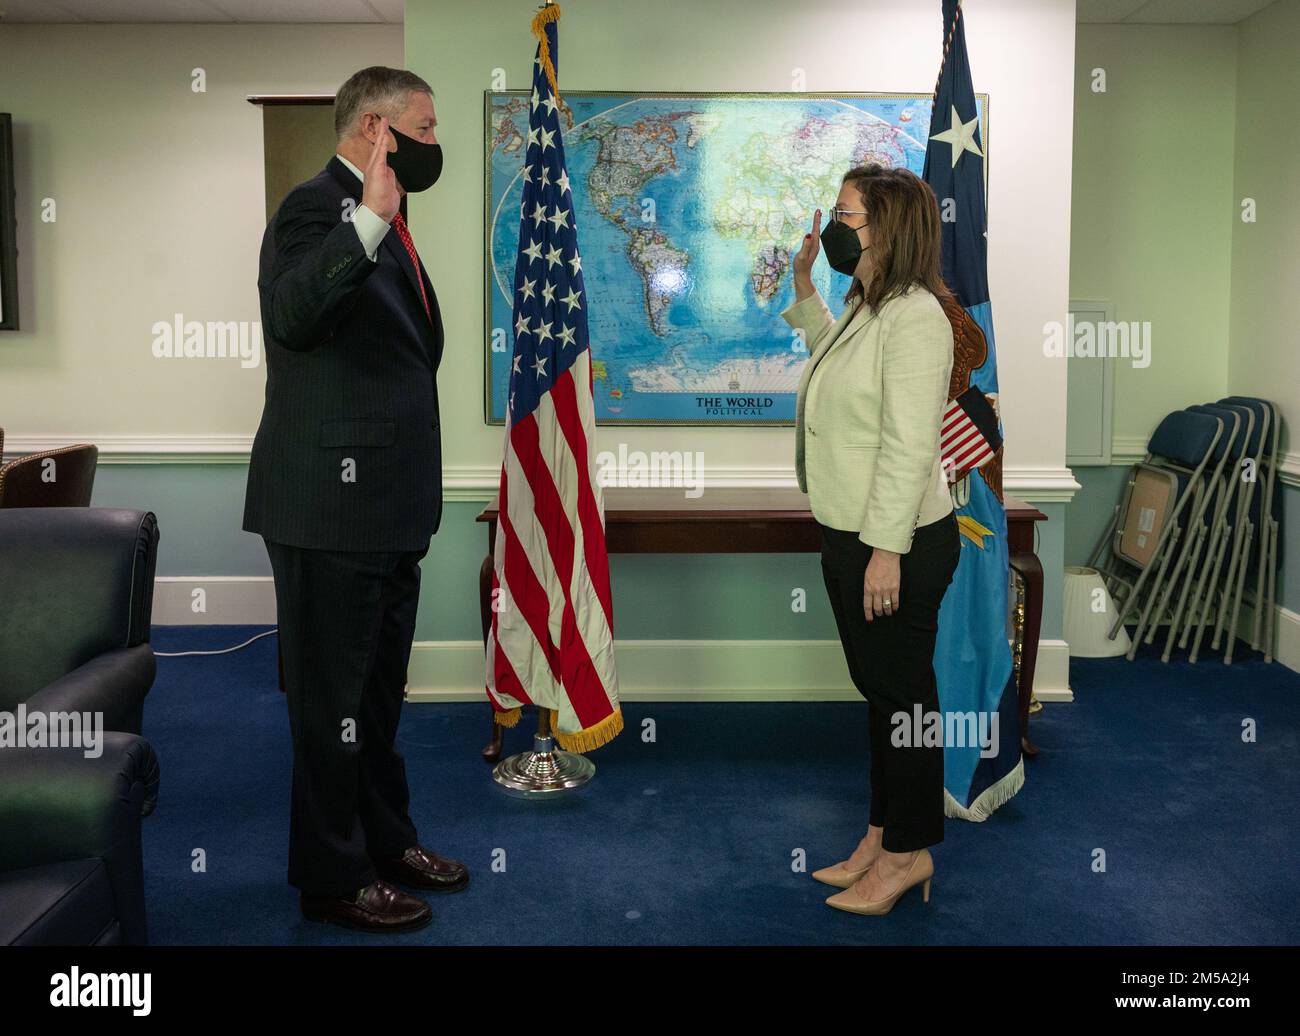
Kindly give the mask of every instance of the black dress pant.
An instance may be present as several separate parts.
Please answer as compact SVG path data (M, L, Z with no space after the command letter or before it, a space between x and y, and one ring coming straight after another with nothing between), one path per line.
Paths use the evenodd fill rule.
M892 615L875 616L867 622L864 607L864 574L874 548L860 541L858 532L823 527L822 571L852 680L869 704L869 730L871 749L871 784L870 825L883 827L883 849L892 852L908 852L939 843L944 835L943 745L926 745L914 721L914 706L920 705L924 720L940 712L933 662L940 604L957 567L961 542L954 512L943 518L915 530L911 550L900 558L900 598ZM895 716L904 713L914 736L894 742Z
M306 549L266 541L275 584L288 713L293 744L293 764L288 881L307 895L352 897L357 890L376 881L373 859L399 856L419 841L408 811L409 793L403 759L395 745L416 618L420 580L419 560L428 552L349 552Z

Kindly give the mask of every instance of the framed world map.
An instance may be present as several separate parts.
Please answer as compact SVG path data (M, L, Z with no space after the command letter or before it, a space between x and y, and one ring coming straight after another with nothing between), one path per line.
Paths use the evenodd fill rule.
M808 350L779 315L793 300L790 253L810 229L814 209L830 210L848 168L872 161L922 172L932 110L930 94L636 93L571 91L562 95L561 125L586 289L597 421L605 425L789 425L795 418L795 394ZM512 294L519 237L523 158L528 132L528 91L485 92L485 419L503 426L512 346ZM834 312L850 281L818 262L813 279ZM987 95L978 95L981 141L988 155Z

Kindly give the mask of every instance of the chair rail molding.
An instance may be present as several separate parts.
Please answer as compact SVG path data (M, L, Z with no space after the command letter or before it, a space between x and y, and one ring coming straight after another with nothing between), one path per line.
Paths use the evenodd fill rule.
M250 435L88 435L20 434L5 437L5 456L9 458L84 442L98 445L100 465L186 464L190 465L247 464L254 436ZM1004 467L1004 489L1028 503L1063 503L1069 501L1080 487L1069 467ZM792 488L797 485L792 464L715 466L707 469L704 485L731 488ZM498 488L499 467L495 465L452 465L444 467L444 489L449 500L489 500Z

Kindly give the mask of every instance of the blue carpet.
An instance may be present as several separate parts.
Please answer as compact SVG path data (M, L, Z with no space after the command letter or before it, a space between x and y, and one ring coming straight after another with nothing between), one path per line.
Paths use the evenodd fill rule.
M1145 653L1136 660L1075 660L1070 667L1075 703L1048 705L1030 724L1040 757L1028 762L1025 789L984 824L948 820L929 905L913 891L885 918L856 917L823 906L829 890L791 866L805 852L809 871L845 857L866 829L868 752L864 703L626 704L626 732L592 756L599 772L590 786L556 802L520 801L498 789L478 753L488 731L487 704L406 705L399 736L413 793L412 814L424 844L471 867L472 886L461 894L430 897L436 920L420 932L385 939L303 921L285 875L290 749L284 699L275 686L275 638L270 636L233 655L163 659L146 707L145 731L162 760L159 808L144 824L150 935L157 944L850 944L1292 944L1300 942L1296 765L1300 676L1243 648L1230 668L1208 655L1194 666ZM263 627L154 627L157 651L208 649L237 644ZM508 754L528 747L527 717L505 739ZM1257 742L1242 743L1243 719L1257 723ZM206 871L191 867L196 848L205 852ZM641 737L645 718L655 721L654 741Z

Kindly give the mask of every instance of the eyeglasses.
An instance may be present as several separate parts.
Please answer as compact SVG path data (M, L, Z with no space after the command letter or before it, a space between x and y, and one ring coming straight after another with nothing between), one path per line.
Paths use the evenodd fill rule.
M843 209L833 206L828 211L830 216L830 220L843 222L844 215L859 215L868 216L867 212L860 210L853 210Z

